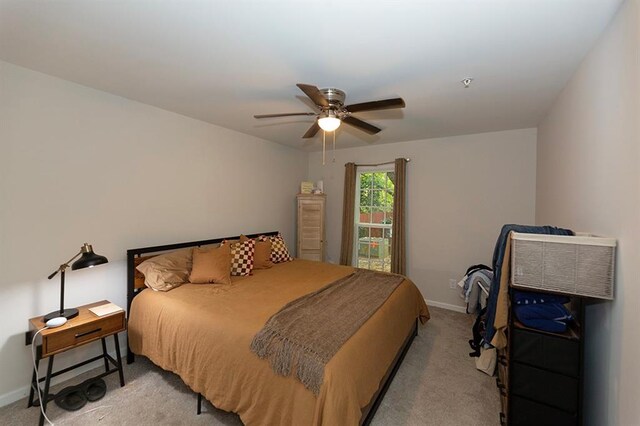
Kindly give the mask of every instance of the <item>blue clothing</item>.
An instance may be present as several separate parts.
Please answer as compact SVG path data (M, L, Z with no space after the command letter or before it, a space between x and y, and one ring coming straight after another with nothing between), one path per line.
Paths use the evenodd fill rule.
M567 323L574 318L562 303L543 303L542 304L520 305L514 307L514 311L516 318L526 326L548 332L564 332L567 328Z
M512 298L513 302L517 305L525 305L547 303L556 303L565 304L569 302L570 300L568 296L545 293L524 291L516 290L512 290Z
M522 233L547 234L550 235L574 235L571 230L559 228L551 226L533 226L508 224L503 226L495 247L493 255L492 266L494 273L487 306L487 317L484 341L490 344L495 334L495 329L494 325L496 310L497 299L500 288L500 284L503 260L508 236L511 231Z

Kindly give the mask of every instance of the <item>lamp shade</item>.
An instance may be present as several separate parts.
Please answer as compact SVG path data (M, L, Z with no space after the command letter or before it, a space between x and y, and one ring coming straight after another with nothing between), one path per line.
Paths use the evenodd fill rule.
M81 249L82 254L80 258L74 262L71 266L72 270L76 270L108 263L108 259L105 257L94 253L91 245L85 243Z
M335 130L340 126L341 122L341 120L332 115L327 116L319 118L318 120L318 124L321 128L322 130L330 132Z

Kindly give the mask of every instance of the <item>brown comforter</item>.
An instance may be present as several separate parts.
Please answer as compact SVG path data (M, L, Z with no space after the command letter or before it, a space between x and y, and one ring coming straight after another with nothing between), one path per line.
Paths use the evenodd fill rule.
M361 415L361 408L367 405L418 316L424 323L430 316L420 293L411 281L403 281L376 313L353 335L327 364L323 384L317 397L293 377L276 376L267 361L259 358L249 350L252 339L270 317L288 303L353 272L353 268L308 261L298 260L274 266L268 270L256 270L253 276L236 278L228 291L216 291L216 285L187 284L165 293L145 290L133 300L128 327L130 348L137 354L145 355L162 368L179 374L185 383L195 391L201 393L218 408L238 413L246 425L358 425Z

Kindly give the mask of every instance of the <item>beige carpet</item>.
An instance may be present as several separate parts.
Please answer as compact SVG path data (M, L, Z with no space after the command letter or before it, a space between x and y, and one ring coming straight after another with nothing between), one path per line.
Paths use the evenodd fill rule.
M372 423L377 426L388 425L498 425L499 399L494 380L475 369L473 359L468 357L470 332L472 320L471 316L431 307L432 319L420 331L390 387ZM196 397L176 375L161 370L144 358L138 357L134 364L125 366L126 387L120 388L116 374L106 377L108 392L102 400L88 404L78 412L65 412L52 403L48 407L48 416L56 425L189 425L193 424L222 425L242 425L237 415L217 410L207 402L203 404L203 414L196 416ZM0 425L37 425L39 408L26 408L26 398L0 409ZM80 382L90 376L89 372L53 389L57 392L61 387Z

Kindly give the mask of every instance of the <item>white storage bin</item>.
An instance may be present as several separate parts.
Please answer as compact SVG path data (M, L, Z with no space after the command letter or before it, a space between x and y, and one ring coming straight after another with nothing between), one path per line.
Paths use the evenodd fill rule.
M616 239L599 237L586 234L571 236L517 233L513 232L511 252L511 284L516 287L604 299L613 299Z

